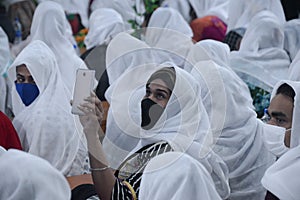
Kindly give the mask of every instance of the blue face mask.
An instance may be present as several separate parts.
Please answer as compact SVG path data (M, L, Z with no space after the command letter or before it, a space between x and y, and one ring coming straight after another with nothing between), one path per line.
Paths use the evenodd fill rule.
M24 83L15 83L16 87L16 89L20 97L21 97L22 101L25 105L25 106L29 106L37 97L39 94L39 90L36 84Z

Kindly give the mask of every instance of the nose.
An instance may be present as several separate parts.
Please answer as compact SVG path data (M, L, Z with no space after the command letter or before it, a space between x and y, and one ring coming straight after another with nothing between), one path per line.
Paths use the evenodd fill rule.
M267 124L278 126L275 121L275 119L274 121L272 117L268 122Z
M153 94L151 94L146 98L148 98L155 102L155 98Z

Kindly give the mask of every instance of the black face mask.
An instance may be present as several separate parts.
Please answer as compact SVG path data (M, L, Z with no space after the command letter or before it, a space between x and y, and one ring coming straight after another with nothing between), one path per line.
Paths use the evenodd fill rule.
M164 110L162 107L150 99L149 98L145 98L147 99L142 100L141 105L142 117L142 121L141 125L143 129L148 130L152 128L156 123L162 114Z

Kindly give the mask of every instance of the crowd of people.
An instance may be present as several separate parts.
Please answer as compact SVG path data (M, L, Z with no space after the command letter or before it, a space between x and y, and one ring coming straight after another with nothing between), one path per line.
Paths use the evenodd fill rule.
M1 178L0 199L5 200L33 199L90 200L129 199L138 200L160 199L253 200L300 200L300 180L297 175L300 171L300 126L297 122L300 115L300 17L299 6L276 0L151 0L84 0L78 1L66 0L2 0L0 4L0 171ZM90 93L78 107L82 114L73 114L72 109L77 69L95 70ZM87 33L81 47L74 36L84 29ZM13 29L16 21L21 23L22 32ZM20 33L22 37L22 42L15 42Z

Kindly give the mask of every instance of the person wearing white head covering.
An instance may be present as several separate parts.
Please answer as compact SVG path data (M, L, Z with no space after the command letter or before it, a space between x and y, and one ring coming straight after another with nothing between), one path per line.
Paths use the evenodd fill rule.
M200 84L202 93L199 96L203 101L204 106L207 111L215 141L215 145L213 149L224 161L227 165L229 170L229 183L231 191L229 199L244 199L251 200L262 199L265 195L266 191L262 186L260 181L266 169L275 161L275 157L269 152L264 145L262 134L264 132L270 133L274 131L282 131L281 128L270 129L261 122L256 116L252 103L252 99L247 86L233 71L229 70L225 67L221 67L212 61L202 61L197 63L190 73L193 75Z
M177 11L171 8L157 8L153 13L149 21L148 26L145 32L145 41L149 46L153 48L160 49L166 52L166 55L163 56L159 54L157 58L161 57L161 61L157 61L161 63L170 61L174 63L179 67L183 67L184 63L182 58L186 57L190 48L193 44L192 39L193 34L191 29L187 23Z
M230 64L234 71L248 75L249 80L245 80L251 82L251 78L258 79L262 84L263 88L270 92L274 86L279 80L287 78L288 67L290 63L289 56L283 48L284 40L284 36L283 27L280 23L275 15L269 11L263 11L254 16L243 38L239 51L235 51L231 53ZM252 84L256 84L254 81Z
M121 0L123 1L115 0L94 0L92 3L91 8L92 12L97 9L100 8L111 8L115 10L119 13L120 13L125 23L124 22L127 31L128 30L132 28L131 25L130 20L136 21L137 25L142 25L144 18L144 17L139 15L139 14L143 14L145 10L143 1L139 0Z
M266 10L270 11L271 12L277 16L280 23L282 24L286 22L284 11L281 3L280 0L250 0L246 1L234 0L229 0L228 5L228 22L227 33L232 30L238 28L245 28L247 29L250 24L250 22L255 15L261 11Z
M87 50L91 48L100 45L104 45L102 44L108 45L112 38L119 33L124 31L125 29L123 20L120 14L116 11L112 9L108 8L100 8L93 11L89 19L89 31L85 39L85 42Z
M6 110L10 103L9 101L8 103L8 97L10 100L9 93L9 88L8 81L6 81L7 71L8 66L10 65L11 59L9 43L8 38L6 34L2 28L0 26L0 91L1 95L0 100L0 111L6 113Z
M88 17L89 5L89 1L87 0L75 1L77 0L50 0L59 3L67 14L72 14L77 13L80 15L82 24L83 25L86 27L88 27ZM47 1L51 1L49 0L37 0L39 3Z
M38 200L42 199L46 200L50 200L54 199L59 200L66 200L71 198L71 193L70 188L67 181L63 175L46 161L36 156L17 150L2 151L0 146L0 177L1 175L0 199L11 200L20 200L25 199Z
M189 23L194 19L190 14L192 8L196 16L193 16L199 18L209 15L214 15L219 17L222 21L227 22L228 15L227 8L227 1L229 0L215 0L213 1L209 0L203 1L189 0L185 1L179 0L166 0L162 2L162 7L170 7L175 9L179 11L186 21Z
M296 81L300 81L300 49L291 63L289 67L288 78L289 80Z
M79 175L85 172L87 165L86 161L87 155L86 141L81 129L80 122L76 123L76 120L71 113L71 107L69 97L67 90L62 80L54 54L46 44L38 40L30 43L18 56L10 67L8 72L9 78L13 86L12 90L13 110L15 116L13 124L18 134L24 150L30 153L43 158L50 162L56 168L66 176ZM20 68L27 69L26 74L21 74Z
M230 50L227 44L225 44L222 42L210 39L206 39L198 42L194 44L191 48L187 57L187 60L190 64L195 65L198 61L212 60L218 64L218 65L226 67L231 70L232 70L230 66L229 67L229 62ZM191 70L186 68L189 66L185 66L185 69L189 70Z
M70 26L67 20L62 6L55 2L51 1L45 1L38 5L34 14L31 29L31 36L32 40L40 40L46 43L55 55L58 63L59 69L63 78L63 80L67 87L69 91L70 95L73 94L73 89L75 84L76 74L76 70L79 68L87 68L83 60L77 55L75 50L73 46L68 37L67 31Z
M87 51L80 56L85 62L90 69L94 69L96 72L95 77L99 80L98 87L107 87L107 75L105 71L105 66L106 54L107 46L113 38L119 33L125 31L124 23L121 15L116 11L110 8L100 8L93 11L89 19L89 29L88 33L85 38L84 42L86 46Z
M291 60L293 61L300 49L300 19L292 19L294 20L287 21L284 25L284 33L285 37L284 42L284 48L288 53L290 57Z
M274 125L282 127L286 129L286 133L277 136L273 134L273 143L279 148L283 149L282 152L277 156L279 157L287 151L288 147L292 148L300 145L300 138L298 133L300 129L298 124L299 116L300 98L299 100L300 83L295 81L284 80L277 83L273 89L270 104L268 108L268 123Z
M229 187L227 183L227 166L211 150L212 138L209 126L208 118L204 109L201 101L198 97L200 91L198 85L190 74L172 64L165 63L161 65L151 64L139 66L127 71L118 79L118 87L110 87L107 92L112 92L110 105L117 124L121 130L138 138L141 138L137 146L132 150L130 154L120 166L117 174L119 179L114 178L103 153L101 149L101 144L97 139L97 135L92 132L99 130L90 124L99 122L93 121L89 122L88 119L92 119L93 113L86 111L87 122L83 123L88 140L88 145L90 150L91 162L92 170L96 186L101 199L111 198L122 199L128 196L134 198L138 196L140 179L143 170L149 160L159 154L169 151L185 152L200 162L203 162L205 167L212 175L219 193L225 200L229 194ZM131 118L132 107L137 105L128 102L133 95L141 87L147 91L143 99L138 100L142 103L138 106L141 116L137 119ZM155 116L152 115L152 109L158 109ZM147 83L145 81L151 75ZM149 116L151 122L147 121ZM114 188L111 195L112 186ZM168 91L170 87L172 92Z
M297 146L278 159L265 173L265 174L261 181L264 187L269 191L265 199L295 200L299 199L300 193L299 186L300 188L300 182L298 177L300 166L300 146Z
M222 200L221 199L216 190L212 179L210 175L203 165L199 162L190 156L186 154L177 152L169 152L157 156L149 161L144 171L141 182L139 198L140 200L157 199L173 199L175 200L190 199ZM176 185L176 188L173 186Z

